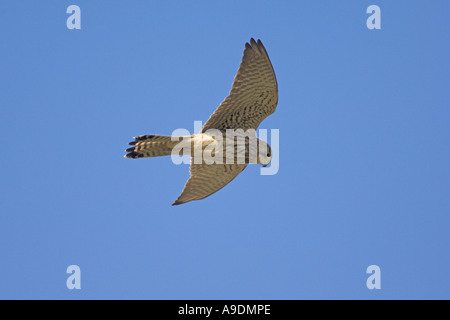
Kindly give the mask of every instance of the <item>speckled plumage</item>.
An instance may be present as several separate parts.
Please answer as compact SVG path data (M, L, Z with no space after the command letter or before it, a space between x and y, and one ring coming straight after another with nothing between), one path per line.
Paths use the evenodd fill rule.
M210 117L202 129L201 134L205 135L209 129L217 129L224 133L228 129L241 129L245 130L252 129L256 130L259 125L264 119L275 111L278 100L278 89L276 77L268 55L261 41L252 39L246 44L243 57L229 94ZM214 193L222 188L235 178L238 174L244 170L247 164L208 164L204 162L200 164L194 164L191 157L190 176L181 194L172 205L178 205L189 201L202 199ZM133 158L152 157L156 156L169 155L177 142L172 141L171 137L154 135L146 135L135 138L135 141L129 143L135 147L127 149L128 154L124 157Z

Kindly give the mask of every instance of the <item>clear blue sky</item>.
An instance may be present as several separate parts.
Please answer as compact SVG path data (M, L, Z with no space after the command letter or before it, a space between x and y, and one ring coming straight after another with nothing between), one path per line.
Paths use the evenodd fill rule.
M115 299L123 298L170 299L289 299L322 298L389 299L450 298L449 247L450 204L449 1L120 1L3 1L0 5L0 140L1 144L0 217L0 298ZM260 176L260 166L250 166L229 185L209 198L175 207L169 206L180 193L189 175L187 165L174 166L169 157L133 160L122 158L132 136L144 134L170 134L179 127L193 131L194 120L205 121L229 92L246 42L252 37L261 39L270 55L279 83L279 104L276 112L262 123L260 128L280 130L280 170L276 176ZM81 290L66 289L66 267L77 264L81 269ZM366 289L366 267L377 264L381 269L381 290ZM381 7L381 31L366 28L367 7L373 3ZM81 7L81 30L66 29L67 9L72 3Z

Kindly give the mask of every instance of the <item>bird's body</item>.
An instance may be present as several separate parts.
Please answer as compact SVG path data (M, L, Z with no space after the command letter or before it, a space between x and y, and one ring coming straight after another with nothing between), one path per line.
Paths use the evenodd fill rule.
M246 131L240 130L232 131L208 130L207 132L195 134L187 136L173 136L147 135L136 137L134 141L129 143L135 145L125 151L129 152L125 157L132 158L156 157L169 155L192 156L194 164L200 164L203 160L207 164L217 163L218 164L226 163L230 164L237 163L246 163L261 164L265 166L270 162L270 158L266 154L271 152L270 147L266 142L256 137L255 133L251 130Z
M171 155L176 155L182 152L191 156L190 177L184 188L182 193L172 205L178 205L189 201L202 199L221 189L238 175L250 163L256 163L265 166L271 161L270 145L256 137L255 131L259 125L266 117L274 112L278 101L278 90L276 78L269 58L265 49L260 40L251 39L246 45L243 58L229 95L220 105L205 124L200 133L182 137L175 137L156 135L146 135L137 137L129 144L134 146L129 148L125 157L130 158L138 158Z

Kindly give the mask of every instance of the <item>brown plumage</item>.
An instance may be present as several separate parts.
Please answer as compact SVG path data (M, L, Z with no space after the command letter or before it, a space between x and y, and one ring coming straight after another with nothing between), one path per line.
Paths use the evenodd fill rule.
M216 129L223 133L228 129L256 129L264 119L275 111L278 100L278 89L276 77L268 55L261 41L252 39L246 43L243 58L229 94L206 122L200 134L188 136L192 145L195 138L201 139L203 149L215 140L207 133L211 129ZM222 188L235 178L238 174L244 170L248 162L241 164L236 163L226 164L206 164L204 160L201 164L195 164L191 157L190 177L181 194L173 205L185 203L189 201L202 199L214 193ZM134 146L126 150L128 154L124 157L131 158L137 158L170 155L174 147L180 142L177 138L173 142L171 137L156 135L145 135L136 138L129 144ZM271 159L270 148L266 143L258 139L262 143L267 145L269 151L267 158ZM257 163L263 163L259 157Z
M133 147L126 149L127 154L124 156L127 158L135 158L152 157L170 155L174 146L179 142L177 141L172 141L172 136L152 135L142 135L144 136L135 137L135 140L129 143L129 145L133 145Z

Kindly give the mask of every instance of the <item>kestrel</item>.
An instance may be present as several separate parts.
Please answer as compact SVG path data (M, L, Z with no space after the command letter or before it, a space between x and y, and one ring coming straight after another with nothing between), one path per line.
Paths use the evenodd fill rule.
M205 198L219 190L230 182L251 163L261 164L265 166L269 164L272 158L270 146L264 141L256 137L255 130L264 119L275 111L278 100L278 87L276 77L269 57L261 41L252 39L245 46L242 61L235 77L229 94L210 117L203 127L200 133L182 137L176 137L156 135L146 135L135 137L133 142L128 143L134 147L127 148L125 158L139 158L171 155L177 145L180 146L180 138L184 141L184 147L189 147L191 157L190 176L181 194L172 205L177 205L191 201ZM206 157L195 160L195 146L201 146L202 151L212 146L225 146L226 139L218 139L217 133L221 133L226 137L231 129L248 132L252 132L245 140L244 149L240 151L232 136L232 142L234 146L231 151L235 151L233 161L213 162L208 162ZM253 138L257 140L257 148L252 149L249 142ZM235 160L240 152L245 160L240 162ZM218 155L225 160L225 154L229 154L228 149L225 153ZM249 157L253 149L255 149L255 157ZM213 157L219 153L212 152Z

